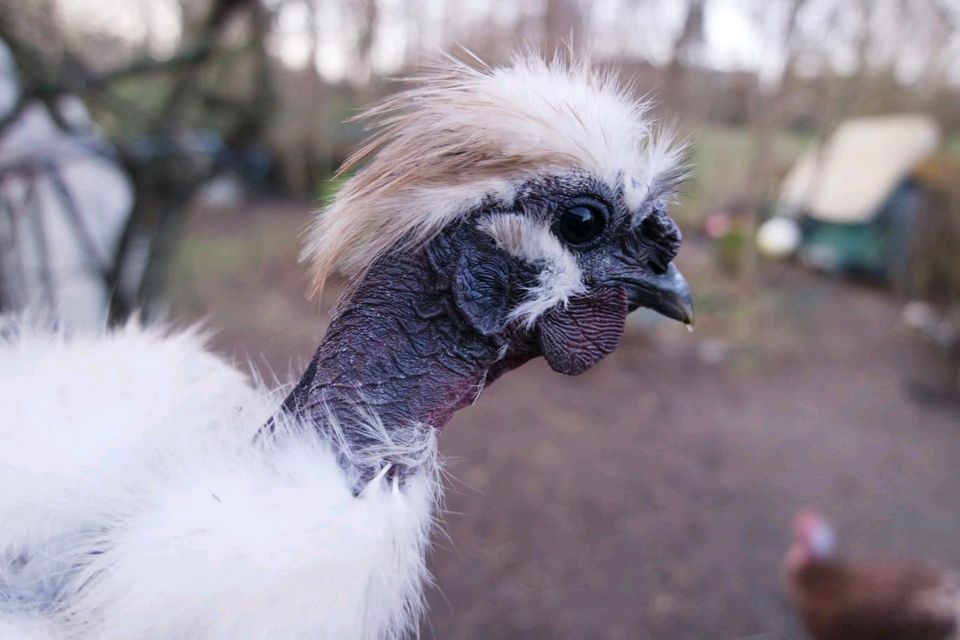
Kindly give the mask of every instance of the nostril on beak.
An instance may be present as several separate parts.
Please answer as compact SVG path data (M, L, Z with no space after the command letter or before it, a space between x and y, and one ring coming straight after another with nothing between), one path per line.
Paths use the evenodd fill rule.
M659 211L650 214L642 222L640 226L641 232L646 240L653 246L655 255L651 259L650 264L651 268L655 269L658 275L665 273L671 263L677 256L682 240L682 234L676 223L664 213Z
M648 259L647 264L648 268L656 275L662 275L666 273L671 262L663 260L659 255Z

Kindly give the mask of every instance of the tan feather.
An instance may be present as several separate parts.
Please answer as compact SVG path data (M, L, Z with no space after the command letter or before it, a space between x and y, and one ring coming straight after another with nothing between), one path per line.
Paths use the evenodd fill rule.
M628 204L640 204L660 176L676 176L681 153L669 136L657 135L648 116L649 104L630 95L610 73L595 70L585 61L556 58L549 62L529 54L504 67L473 66L454 60L433 66L413 81L412 87L383 100L359 116L372 134L345 162L338 176L357 170L310 228L302 258L311 263L316 292L336 269L353 278L363 273L378 257L397 246L412 249L431 238L438 231L487 200L510 205L518 185L533 177L581 170L614 184L623 183Z

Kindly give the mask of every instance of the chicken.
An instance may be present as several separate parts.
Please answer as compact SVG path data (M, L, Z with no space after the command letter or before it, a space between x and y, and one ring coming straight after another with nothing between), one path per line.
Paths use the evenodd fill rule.
M876 559L846 560L837 553L837 541L834 529L824 518L812 511L797 515L794 525L794 541L785 558L785 570L790 596L812 637L818 640L945 640L958 637L960 629L960 589L955 576L923 563L907 560Z
M132 326L92 335L68 334L13 320L0 329L0 509L0 632L4 637L82 640L269 638L376 639L415 635L423 611L424 559L441 491L437 436L456 410L474 401L486 384L537 356L564 375L581 373L617 348L628 312L642 305L689 324L693 313L689 289L674 263L682 237L666 210L683 174L678 148L651 125L646 106L586 64L523 58L504 68L447 63L367 114L375 134L346 165L356 170L310 232L305 252L318 288L335 269L352 280L308 369L284 401L205 349L198 334Z

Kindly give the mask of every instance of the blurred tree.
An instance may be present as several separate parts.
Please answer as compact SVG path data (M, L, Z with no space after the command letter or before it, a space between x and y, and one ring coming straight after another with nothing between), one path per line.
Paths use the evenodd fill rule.
M134 203L103 276L105 289L110 293L109 320L119 323L137 308L146 314L162 289L173 249L184 225L188 204L199 188L224 164L260 141L274 106L269 60L264 44L271 15L258 0L213 0L203 3L181 0L184 33L174 53L160 60L147 53L102 71L81 52L70 47L53 17L56 13L50 0L32 0L0 9L0 39L10 48L21 89L14 107L0 122L0 136L28 105L40 102L60 128L69 131L71 126L62 115L59 98L71 94L82 98L111 142L117 162L133 186ZM233 43L228 25L241 24L239 42ZM245 78L243 90L236 90L237 78ZM202 134L206 130L216 131L214 138ZM15 0L3 0L0 5L8 5Z
M549 0L546 5L542 18L543 44L546 51L555 51L563 48L566 44L571 42L575 45L583 41L582 33L584 26L584 20L581 6L574 0Z
M753 144L751 167L746 182L741 188L745 196L747 219L745 234L749 241L743 243L744 254L741 273L748 292L753 290L756 261L756 248L753 240L764 203L769 200L774 184L774 137L777 131L783 128L782 116L784 99L795 77L795 69L800 51L799 18L807 0L786 0L786 8L779 25L779 33L775 40L776 44L783 52L781 67L766 77L758 72L756 79L756 97L748 111L748 126L752 130ZM775 21L776 11L771 4L757 10L756 18L768 24Z
M690 0L688 4L685 18L681 29L673 44L667 72L667 85L664 89L665 93L664 99L685 113L689 113L694 106L687 99L687 75L686 70L695 62L692 55L694 49L703 44L704 36L704 15L706 0Z

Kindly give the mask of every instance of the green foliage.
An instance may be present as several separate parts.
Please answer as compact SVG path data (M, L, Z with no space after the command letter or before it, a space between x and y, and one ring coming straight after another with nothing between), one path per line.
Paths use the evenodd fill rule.
M316 188L316 195L321 204L325 205L333 199L345 182L349 179L350 175L342 175L338 177L332 177L320 181Z
M157 113L168 96L171 84L166 78L132 78L113 84L108 90L106 101L91 101L95 110L95 120L100 123L108 137L115 140L125 140L131 136L146 133L141 129L149 120L148 116Z
M960 159L960 131L956 131L948 135L944 146L944 150L949 156Z
M672 213L683 226L698 226L712 209L743 196L737 192L749 183L748 174L754 162L754 136L750 129L711 127L700 131L689 132L691 143L689 158L693 175L683 187L679 204L672 209ZM786 173L792 163L813 140L809 135L781 131L774 137L773 156L769 161L774 163L776 178Z
M304 224L304 217L270 213L248 217L242 225L234 224L232 216L216 212L203 212L197 215L209 217L200 226L202 230L192 230L179 244L171 265L172 301L175 307L197 314L204 314L206 303L203 292L228 290L238 286L239 281L255 277L265 268L275 268L279 264L296 268L296 250L298 246L298 236Z
M746 252L748 248L749 236L746 230L741 228L734 228L717 240L714 244L717 263L724 272L730 275L739 275L745 266Z

